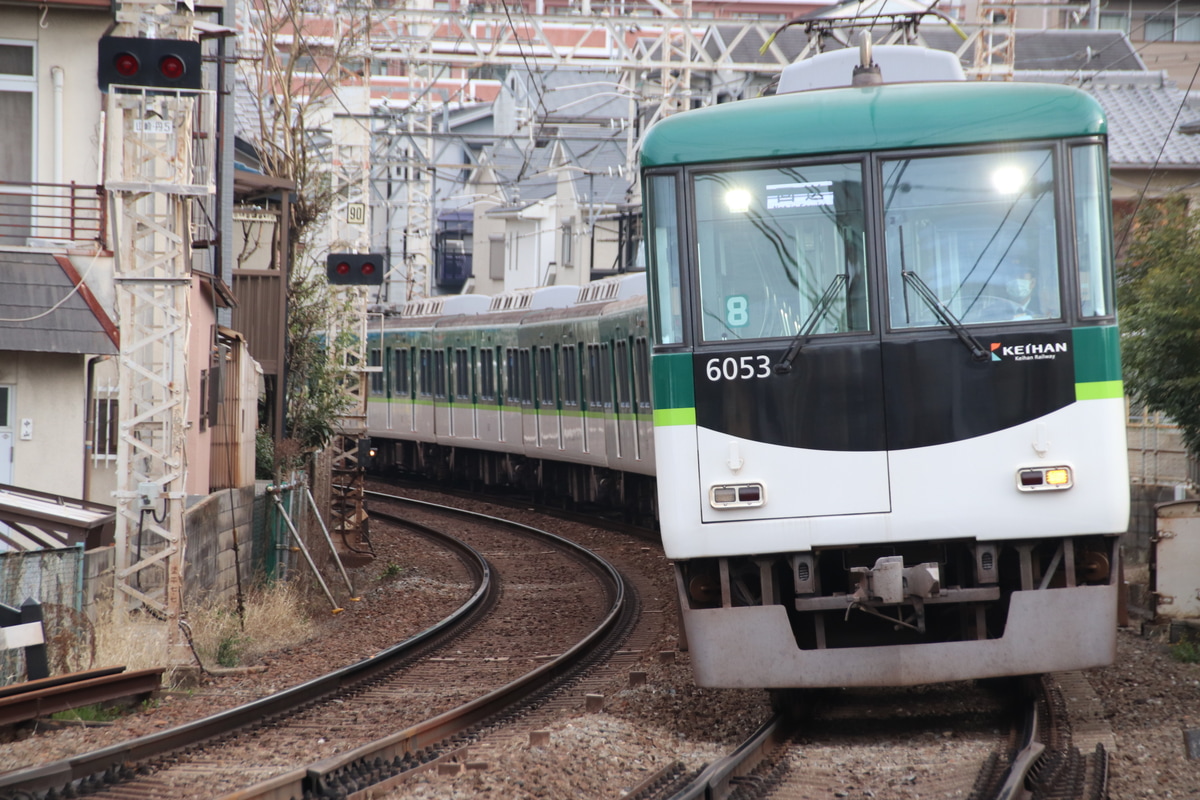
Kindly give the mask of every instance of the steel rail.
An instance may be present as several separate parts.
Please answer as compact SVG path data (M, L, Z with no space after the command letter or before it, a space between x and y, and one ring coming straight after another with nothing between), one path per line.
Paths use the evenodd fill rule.
M605 617L586 637L562 654L512 682L455 709L374 742L291 771L224 797L219 800L290 800L307 797L366 800L403 782L418 770L428 768L457 754L460 749L452 738L487 725L488 721L545 691L551 691L547 684L567 677L599 649L629 611L624 581L617 568L591 551L563 537L519 523L461 509L450 508L422 501L367 491L367 495L498 524L553 541L608 578L611 590L611 605Z
M0 697L0 726L7 726L25 722L54 713L132 697L149 697L159 690L163 667L125 672L123 667L117 667L38 681L24 691L9 691Z
M476 583L475 591L461 607L429 628L373 656L286 690L190 723L91 752L13 771L0 775L0 800L22 800L51 790L60 791L67 787L76 792L88 780L111 783L132 776L130 764L157 758L174 751L248 727L320 700L392 670L415 650L453 632L456 627L489 602L495 590L490 567L482 555L466 544L434 531L425 531L461 554Z
M795 733L795 721L782 713L777 713L728 755L701 770L682 787L663 795L649 790L636 798L668 797L672 800L724 800L734 795L740 783L766 762L770 761ZM983 766L971 797L983 800L1030 800L1038 783L1037 772L1048 756L1055 753L1040 741L1045 734L1039 720L1038 704L1045 696L1029 698L1018 736L1021 748L1006 761L993 755ZM1093 782L1096 786L1104 786L1107 778L1106 762L1101 762L1097 769L1100 773ZM1099 797L1090 786L1089 800Z

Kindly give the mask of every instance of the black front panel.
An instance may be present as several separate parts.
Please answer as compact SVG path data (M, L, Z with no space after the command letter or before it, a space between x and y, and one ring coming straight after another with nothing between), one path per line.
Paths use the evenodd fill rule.
M773 368L783 355L786 343L747 349L696 352L693 357L697 425L744 439L797 448L837 451L879 451L885 449L882 376L878 339L870 339L861 343L809 345L800 351L789 374L776 375Z
M1021 424L1067 406L1075 400L1074 359L1070 329L999 335L977 334L989 356L988 361L974 361L961 341L944 330L919 339L885 341L883 345L889 450L898 450L935 445L972 438Z

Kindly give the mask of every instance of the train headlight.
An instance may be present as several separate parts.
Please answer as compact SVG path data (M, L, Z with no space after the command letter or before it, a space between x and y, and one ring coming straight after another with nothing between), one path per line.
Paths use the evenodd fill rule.
M744 213L749 210L752 202L752 196L749 191L739 188L734 188L727 191L725 198L725 202L729 211L733 213Z
M1018 470L1016 486L1018 490L1027 492L1063 490L1073 487L1073 475L1069 466L1054 466L1052 467L1044 467L1026 468Z
M765 502L765 488L760 484L755 484L720 485L711 487L709 491L709 502L715 508L729 508L762 506Z

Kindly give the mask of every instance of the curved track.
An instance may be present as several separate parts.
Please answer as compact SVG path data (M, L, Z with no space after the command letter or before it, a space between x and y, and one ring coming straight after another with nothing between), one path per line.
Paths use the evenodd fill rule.
M259 701L181 727L80 756L0 775L0 798L55 797L73 793L115 798L261 797L338 796L434 762L505 715L569 680L572 673L595 650L613 651L630 612L620 575L602 560L559 537L524 526L474 515L474 522L454 527L470 528L477 547L455 545L473 561L477 587L469 602L434 628L359 663ZM516 566L522 564L555 565L552 574L560 580L572 568L578 573L558 607L590 597L590 611L576 614L583 622L558 638L538 645L539 652L561 653L530 670L517 659L497 655L483 665L454 655L475 650L494 651L508 619L524 627L538 607L556 607L544 601L545 586L532 586ZM463 687L470 697L451 690L432 704L438 710L405 720L401 712L423 705L410 700L428 686ZM424 503L423 516L445 513ZM496 565L515 578L498 581ZM558 618L546 623L547 629L564 629ZM426 535L446 537L426 527Z
M957 686L950 689L948 708L912 696L889 708L892 700L867 708L835 710L806 709L801 716L776 715L725 758L692 775L669 771L632 795L629 800L732 800L805 798L814 796L867 797L964 797L974 800L1102 800L1107 797L1107 753L1101 744L1087 754L1072 745L1070 725L1062 692L1052 676L1043 676L1026 692L1018 692L991 704ZM839 752L839 741L856 728L857 752ZM951 738L960 740L931 747L921 738ZM848 776L850 763L857 762L858 786ZM919 708L907 712L903 707L915 699ZM956 711L949 710L963 702L959 695L969 704Z

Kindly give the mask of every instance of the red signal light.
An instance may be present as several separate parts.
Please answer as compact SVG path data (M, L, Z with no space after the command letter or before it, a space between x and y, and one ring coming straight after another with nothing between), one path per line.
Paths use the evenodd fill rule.
M172 81L176 81L183 77L186 72L186 66L180 57L173 55L166 55L159 61L159 69L162 76L167 79Z
M382 285L385 272L383 265L383 255L378 253L363 254L347 253L329 253L326 258L326 278L331 285Z
M133 54L128 52L121 52L113 59L113 67L118 74L126 78L135 76L138 72L140 67L139 59Z

